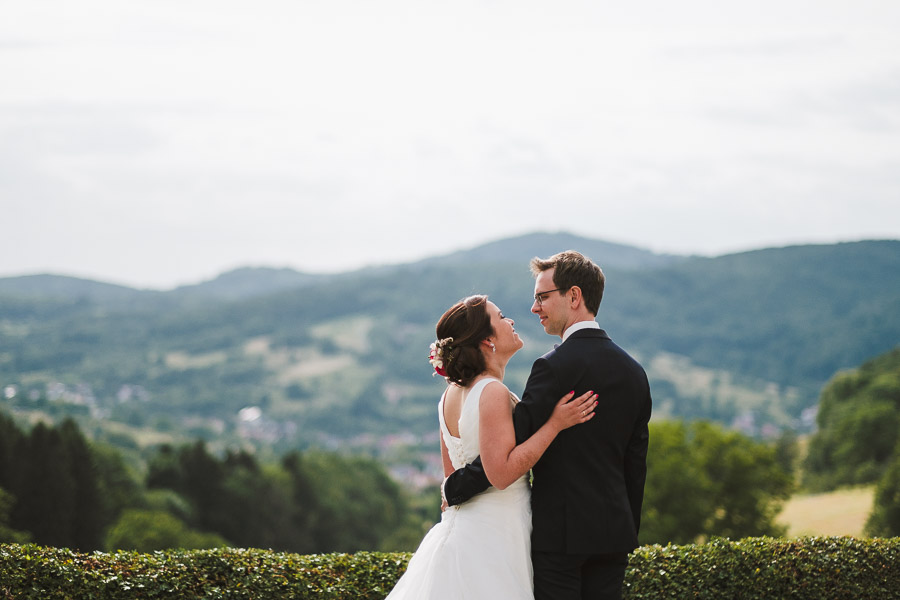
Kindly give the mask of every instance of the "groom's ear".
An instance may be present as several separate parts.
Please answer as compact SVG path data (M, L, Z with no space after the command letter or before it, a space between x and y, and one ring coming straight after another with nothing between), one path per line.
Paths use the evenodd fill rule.
M570 305L573 310L577 310L581 306L583 306L583 296L581 288L578 286L572 286L566 293L567 298Z

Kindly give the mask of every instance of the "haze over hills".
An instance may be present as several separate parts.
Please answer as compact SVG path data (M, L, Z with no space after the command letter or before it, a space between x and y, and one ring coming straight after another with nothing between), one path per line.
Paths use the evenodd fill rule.
M667 256L625 246L563 234L537 233L413 263L331 275L310 275L286 269L239 269L210 281L161 293L50 275L0 279L0 381L6 406L25 415L76 415L93 435L135 448L162 441L202 437L218 444L248 444L275 449L318 445L420 456L437 448L435 408L443 383L432 376L426 358L435 322L446 307L467 293L486 292L512 318L527 345L509 364L507 384L521 392L532 361L553 344L529 312L534 285L527 268L529 259L574 247L603 265L608 286L598 319L615 341L638 357L647 368L653 390L655 416L713 419L758 435L787 427L808 430L821 386L838 370L853 367L898 345L900 328L900 241L876 241L766 249L712 258Z
M523 257L548 256L562 249L577 249L589 256L603 256L603 267L630 268L645 268L670 264L688 257L668 254L659 254L632 246L587 238L567 233L549 233L540 232L487 243L470 249L432 257L404 265L385 265L334 275L304 273L290 268L254 267L243 267L223 273L213 279L179 287L164 293L213 297L225 300L261 295L271 292L304 286L336 277L386 272L406 266L424 267L489 263L521 263ZM15 277L0 278L0 293L7 292L18 295L35 296L88 297L101 299L117 294L152 293L160 290L139 290L124 286L61 275L35 274Z

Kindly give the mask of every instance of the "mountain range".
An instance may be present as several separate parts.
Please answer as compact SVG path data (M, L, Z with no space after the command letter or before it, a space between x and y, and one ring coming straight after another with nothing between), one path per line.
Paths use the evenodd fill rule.
M0 403L23 417L74 415L91 435L137 451L159 442L201 437L212 442L275 449L318 446L400 454L436 448L436 404L444 383L433 377L426 358L437 318L456 300L471 293L486 293L512 318L526 345L511 361L505 378L512 389L520 393L533 360L553 345L529 310L534 287L527 261L567 249L578 249L602 265L608 281L598 320L616 342L643 362L651 379L655 417L702 418L722 422L753 434L769 434L787 428L803 431L812 428L819 390L835 374L897 346L900 331L900 240L881 240L762 249L716 257L663 255L634 247L560 233L534 233L416 262L330 275L307 274L288 269L246 268L224 273L213 280L168 291L143 290L55 275L0 278Z

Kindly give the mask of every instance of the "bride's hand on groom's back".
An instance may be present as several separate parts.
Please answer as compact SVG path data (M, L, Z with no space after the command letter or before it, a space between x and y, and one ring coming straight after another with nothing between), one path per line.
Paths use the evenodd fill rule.
M574 395L574 391L572 391L562 397L556 405L551 415L550 420L558 429L559 431L590 420L594 415L594 410L597 405L597 395L593 391L589 391L573 399Z

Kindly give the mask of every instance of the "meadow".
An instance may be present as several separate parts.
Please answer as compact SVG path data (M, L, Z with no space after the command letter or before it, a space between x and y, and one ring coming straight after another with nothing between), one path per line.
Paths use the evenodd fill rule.
M824 493L795 495L787 501L776 521L788 527L787 537L793 538L803 536L841 536L864 537L863 531L872 506L875 486L860 487L846 488Z

